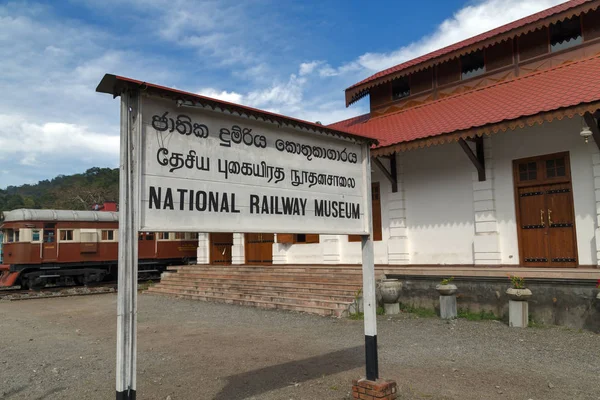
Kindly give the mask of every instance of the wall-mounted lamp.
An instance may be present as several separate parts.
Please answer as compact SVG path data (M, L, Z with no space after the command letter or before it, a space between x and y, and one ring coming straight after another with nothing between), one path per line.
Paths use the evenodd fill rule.
M591 130L583 118L582 119L582 128L580 134L580 136L584 138L585 143L588 143L589 141L589 137L592 136L592 132Z

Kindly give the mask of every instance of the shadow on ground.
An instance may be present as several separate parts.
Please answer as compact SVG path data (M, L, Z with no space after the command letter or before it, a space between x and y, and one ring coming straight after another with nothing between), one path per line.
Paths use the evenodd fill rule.
M214 400L229 400L250 397L295 384L353 369L364 365L364 347L358 346L305 359L272 366L227 377L227 384L214 398Z

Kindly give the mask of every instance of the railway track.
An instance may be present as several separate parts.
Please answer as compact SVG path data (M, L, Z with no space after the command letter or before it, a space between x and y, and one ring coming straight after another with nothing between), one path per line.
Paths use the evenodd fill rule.
M0 289L0 301L11 301L26 300L48 298L64 297L81 296L97 294L117 293L117 281L105 282L83 286L74 286L76 285L65 286L47 287L40 290L32 290L16 288L4 288ZM154 282L160 280L158 279L139 281L139 286L143 285L143 282Z

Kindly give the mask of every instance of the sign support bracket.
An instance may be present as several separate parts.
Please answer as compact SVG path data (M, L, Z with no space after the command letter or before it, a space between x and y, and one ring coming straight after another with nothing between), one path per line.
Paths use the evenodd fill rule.
M138 216L136 208L136 201L139 188L137 151L139 151L141 124L141 116L139 92L132 93L126 91L121 94L120 166L119 185L119 227L117 321L116 393L116 400L136 400L137 328L137 287L138 265Z
M371 171L371 158L369 155L369 145L363 145L363 183L364 197L366 202L365 217L365 227L367 232L371 232L369 235L361 235L362 264L363 286L364 319L365 339L366 378L371 381L375 381L379 378L378 363L377 336L376 307L377 309L374 262L374 252L372 236L372 206Z

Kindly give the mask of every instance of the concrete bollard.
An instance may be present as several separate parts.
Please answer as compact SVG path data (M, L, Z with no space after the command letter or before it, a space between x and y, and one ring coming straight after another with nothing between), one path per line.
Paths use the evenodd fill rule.
M453 319L457 318L457 305L456 294L450 295L440 295L440 317L443 319Z
M524 328L528 327L528 301L519 301L509 300L509 327L517 327Z
M400 312L400 310L399 303L395 303L387 304L389 303L384 303L384 310L386 315L392 315L399 314Z

